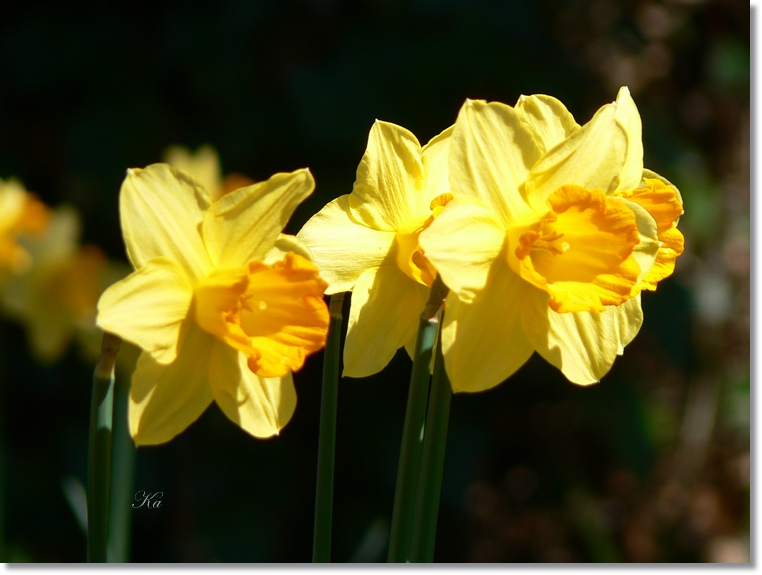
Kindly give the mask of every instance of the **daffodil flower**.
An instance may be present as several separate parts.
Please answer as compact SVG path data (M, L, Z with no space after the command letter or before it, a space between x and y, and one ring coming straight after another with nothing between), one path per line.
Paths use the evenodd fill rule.
M673 272L675 258L682 252L683 238L675 226L683 208L678 190L659 176L644 169L640 116L627 88L622 88L615 103L604 105L586 125L580 127L560 101L545 95L521 97L516 106L467 100L459 114L452 138L449 167L453 199L420 238L420 245L452 291L447 299L442 341L446 370L455 391L482 391L500 383L520 367L535 350L561 370L570 381L584 385L598 381L639 330L643 318L640 302L641 289L654 289L657 282Z
M213 400L230 419L256 438L277 435L293 415L297 399L291 372L301 369L307 355L323 348L330 316L322 297L326 286L299 240L280 233L296 206L313 191L314 181L308 169L276 174L266 181L235 190L215 200L204 186L188 175L165 164L155 164L143 169L130 169L120 192L121 223L128 256L136 271L107 290L99 301L97 323L101 328L139 346L143 350L132 379L129 415L130 430L136 444L159 444L170 440L198 418Z
M434 219L449 199L447 164L451 127L436 136L423 149L412 132L391 123L376 121L370 131L367 148L359 166L352 192L330 202L306 223L297 236L308 245L323 276L329 282L328 294L353 291L344 354L344 376L363 377L382 371L400 347L405 346L409 354L413 355L420 314L424 309L436 271L424 256L418 244L418 236Z
M95 325L96 304L114 269L101 250L97 246L79 244L81 224L77 212L69 205L53 210L41 205L33 208L36 213L35 218L45 218L44 229L33 234L27 233L18 236L19 245L29 262L22 271L11 275L0 290L0 303L5 314L24 325L29 346L36 359L46 363L57 361L65 353L72 338L76 337L81 344L98 331ZM82 351L89 351L88 346L83 346Z
M0 280L7 280L10 275L22 273L28 269L32 262L30 255L19 241L21 236L36 237L43 233L47 226L51 216L50 209L37 199L34 195L27 192L18 180L12 179L6 181L0 180Z

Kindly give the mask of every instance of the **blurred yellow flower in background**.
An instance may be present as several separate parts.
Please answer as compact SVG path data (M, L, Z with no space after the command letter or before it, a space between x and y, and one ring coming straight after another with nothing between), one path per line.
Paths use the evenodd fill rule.
M174 167L188 174L205 187L214 201L224 195L239 188L254 184L255 182L246 176L238 173L232 173L223 177L218 153L211 145L202 145L194 152L183 146L176 145L168 148L164 154L164 161Z
M28 193L18 180L12 179L6 181L0 180L0 282L7 280L9 274L20 273L26 270L31 264L31 257L18 240L22 236L38 236L45 230L50 218L50 210L32 194Z
M71 340L76 337L80 344L80 350L91 361L100 351L99 331L95 325L96 304L101 293L109 284L126 275L120 265L110 263L98 247L91 245L79 246L81 227L78 213L71 207L65 206L52 210L27 192L16 181L0 186L0 207L3 221L2 248L2 268L8 273L0 290L0 304L5 315L21 323L25 328L30 349L37 360L47 363L58 361L66 351Z
M276 436L291 418L297 401L291 373L301 368L307 355L324 347L330 315L322 298L326 285L309 259L309 253L296 238L280 234L296 206L313 191L314 181L308 169L276 174L266 181L235 190L216 199L197 179L166 164L155 164L143 169L130 169L120 192L120 213L125 244L135 272L106 291L99 302L97 323L101 328L139 346L143 350L131 381L129 418L131 434L137 444L159 444L170 440L198 418L214 399L227 416L254 437Z
M518 369L535 350L574 383L589 384L599 380L639 330L643 319L639 291L655 288L656 282L672 273L675 259L682 251L682 236L675 226L683 208L678 190L659 176L644 169L640 116L627 88L621 88L616 102L603 106L588 123L580 128L560 101L546 95L522 96L514 108L501 103L467 100L459 113L452 139L449 166L453 199L419 239L425 253L451 289L441 336L446 369L455 391L479 391L494 387Z
M423 148L411 132L395 124L376 121L370 131L367 148L359 166L352 193L338 198L329 203L307 222L297 235L310 248L315 261L329 285L328 294L353 291L344 354L344 375L352 377L369 376L382 370L400 347L405 346L409 354L413 355L420 314L424 309L436 271L423 255L418 244L418 236L434 219L449 199L449 183L447 177L447 160L452 127L435 137Z

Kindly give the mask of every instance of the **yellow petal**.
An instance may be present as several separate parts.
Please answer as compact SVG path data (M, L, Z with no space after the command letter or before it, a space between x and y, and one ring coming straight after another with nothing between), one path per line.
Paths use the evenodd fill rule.
M295 236L283 233L279 234L274 246L264 258L263 263L271 265L278 261L283 260L288 252L293 252L301 256L310 261L313 261L313 256L308 246L301 240Z
M66 351L75 329L75 319L72 314L54 305L39 304L43 301L40 297L40 290L35 294L30 302L32 305L22 319L26 332L27 341L34 357L42 363L51 363L60 360Z
M643 323L643 313L641 305L641 296L639 292L638 294L621 305L609 308L604 313L612 312L616 311L619 334L617 354L622 355L625 347L633 340L638 333Z
M449 154L451 138L455 126L451 126L433 138L422 149L422 160L424 168L425 193L415 197L418 201L413 214L425 214L430 207L432 201L437 197L450 192L449 173Z
M115 334L141 348L160 364L168 364L176 360L181 325L189 313L193 292L184 272L176 263L166 258L154 258L126 278L114 284L105 291L98 302L97 324L101 329Z
M671 186L676 195L676 197L680 204L683 205L683 200L680 192L678 188L668 180L662 176L648 169L644 169L642 176L643 179L639 187L642 187L648 179L653 179L657 180L666 186ZM679 220L679 219L675 223L676 226Z
M271 249L296 208L314 190L314 180L309 170L304 169L289 173L277 173L266 181L242 188L226 194L209 207L205 215L203 223L203 238L212 260L217 268L229 268L241 266L255 260L262 261Z
M557 313L548 306L546 297L538 289L525 299L522 306L524 330L535 349L545 359L560 370L572 382L583 386L599 381L610 369L616 357L638 332L643 320L639 297L631 298L621 305L608 307L602 312Z
M446 301L442 336L442 341L446 372L449 377L454 392L476 392L489 389L499 384L521 367L531 356L533 349L523 331L521 313L527 291L534 289L512 272L502 260L496 260L484 289L478 293L472 304L464 303L452 291Z
M0 231L5 232L12 230L22 216L27 198L27 194L22 184L17 179L9 179L7 182L0 179Z
M368 227L352 218L349 207L349 195L344 195L330 202L311 218L298 233L297 237L309 247L314 261L321 272L321 276L329 283L327 294L351 291L361 273L368 269L380 266L387 256L393 244L395 235L394 231L381 231Z
M417 329L416 333L410 338L408 340L404 345L406 351L411 360L414 361L417 341Z
M46 270L39 270L33 267L29 275L26 309L20 318L25 325L30 346L37 359L46 362L56 361L63 355L76 330L91 330L101 336L101 331L97 329L95 323L96 305L103 289L101 283L107 269L107 258L98 247L84 244L78 251L55 266L51 265Z
M514 109L520 120L532 134L535 142L541 154L563 141L580 127L566 108L563 103L553 97L545 95L535 95L527 96L521 95Z
M247 368L247 356L220 342L215 342L212 350L209 367L209 374L212 392L215 400L227 417L251 435L261 438L267 438L278 434L291 418L296 406L297 398L292 376L290 372L283 377L263 378L256 375Z
M103 254L91 245L80 249L77 244L80 228L78 214L70 207L64 206L55 210L42 235L23 237L24 248L30 256L32 264L23 274L11 276L0 292L0 299L4 312L24 324L29 345L36 358L43 362L57 361L64 354L77 324L93 321L97 299L100 294L99 276L103 269Z
M466 196L461 196L450 201L429 227L420 234L419 241L425 255L439 272L445 284L465 302L472 301L476 293L484 287L492 264L500 252L507 232L494 211L477 199Z
M625 133L627 142L627 148L625 160L615 186L616 190L629 190L638 187L643 173L643 160L642 123L639 113L627 87L622 87L618 94L616 102L616 121Z
M655 179L646 179L644 187L633 190L618 192L617 195L636 204L651 217L654 224L654 240L656 244L654 256L655 260L641 279L640 288L644 289L655 290L657 282L671 275L674 270L676 258L684 251L684 239L682 233L677 229L676 224L683 212L683 207L677 189L671 185L665 185L662 181Z
M202 278L213 268L199 231L204 211L211 201L208 192L193 179L166 164L154 164L142 169L130 169L122 186L120 196L120 212L123 233L128 255L134 267L139 268L155 257L165 257L174 261L182 267L191 280Z
M395 266L385 266L367 270L359 277L352 294L349 322L344 352L344 366L343 375L351 377L365 377L381 371L388 363L399 348L406 344L417 332L420 315L424 308L428 298L429 289L411 279Z
M47 279L75 256L81 227L78 213L71 206L62 206L55 210L47 227L39 237L25 238L23 244L34 265L26 273L12 276L0 292L0 300L7 314L22 320L27 314L41 313L44 317L48 312L40 312L39 308L48 306L51 299L46 291L49 283Z
M528 214L530 210L520 190L530 168L541 156L532 135L522 123L514 109L499 102L486 103L480 100L466 100L459 113L452 138L449 168L453 196L466 195L475 197L496 210L502 220L507 223Z
M421 147L416 137L406 129L394 124L377 120L371 129L366 151L357 169L356 179L352 192L349 197L349 206L353 219L373 229L392 232L416 218L415 207L418 203L425 204L425 198L417 198L424 195L424 168L421 158Z
M63 261L69 258L77 251L81 232L81 222L78 212L72 206L62 205L55 210L47 227L42 235L32 238L25 238L24 245L32 256L35 268L40 269L58 265Z
M589 122L573 133L563 142L550 150L533 166L526 180L525 191L528 200L535 210L542 210L548 197L562 185L575 185L590 189L598 189L613 192L619 182L619 177L626 160L628 151L628 135L617 120L617 103L612 103L601 107Z
M202 145L193 153L187 148L183 146L172 146L164 152L164 161L173 167L188 174L205 188L213 201L221 196L223 190L221 169L218 155L215 149L209 145Z
M26 272L33 263L32 258L26 249L19 243L20 237L36 238L45 232L51 219L52 212L47 206L37 199L35 195L27 192L19 181L11 179L6 182L0 179L0 279L4 280L8 273L20 274Z
M131 433L136 445L151 445L165 443L183 431L203 413L213 399L208 380L210 351L215 343L214 338L196 327L192 321L187 321L182 329L187 331L175 361L168 365L159 364L146 353L141 354L134 373L130 390L129 420Z
M625 204L635 215L639 238L638 244L633 248L632 257L637 263L640 270L637 281L633 289L632 294L639 293L641 289L645 289L643 281L645 277L651 273L657 259L660 246L658 235L656 222L649 212L636 202L625 199L621 196L615 194L612 198Z

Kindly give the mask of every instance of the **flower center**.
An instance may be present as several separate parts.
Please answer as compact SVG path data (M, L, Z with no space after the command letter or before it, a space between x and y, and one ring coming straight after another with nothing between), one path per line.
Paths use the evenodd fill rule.
M303 366L306 356L324 348L330 316L321 297L328 285L318 274L318 269L307 259L289 251L283 260L272 265L256 261L240 268L217 270L197 286L194 293L195 318L200 327L248 356L248 368L259 377L280 377Z
M408 228L403 228L397 231L394 242L396 246L396 261L399 268L412 279L430 288L438 272L425 256L423 251L418 242L419 235L424 229L428 228L444 207L453 197L449 192L435 197L430 204L431 214L422 224L417 224Z
M569 184L558 189L548 199L549 211L538 220L520 223L509 230L509 244L517 246L508 253L509 264L523 279L548 292L550 307L559 312L582 311L603 311L607 305L619 305L628 299L637 280L640 269L631 253L640 240L634 212L623 202L606 196L601 190L589 190Z

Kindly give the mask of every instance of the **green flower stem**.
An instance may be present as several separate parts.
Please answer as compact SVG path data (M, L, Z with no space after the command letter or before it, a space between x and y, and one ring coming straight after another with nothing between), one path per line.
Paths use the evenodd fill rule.
M108 527L111 467L111 453L113 414L114 372L115 359L121 343L117 336L105 332L103 339L101 355L93 375L93 386L89 435L88 475L87 496L88 526L88 539L87 558L88 562L107 562Z
M332 509L338 388L341 340L343 293L331 295L329 307L331 320L323 361L323 374L320 421L314 534L313 547L313 563L330 563L331 551Z
M420 319L403 432L393 510L388 555L388 562L408 562L410 558L411 540L416 501L425 420L429 386L432 350L437 330L437 313L447 292L438 275L432 287L429 301Z
M441 346L441 331L436 351L434 367L424 435L423 450L415 516L413 524L413 536L411 562L433 562L438 513L440 498L450 406L452 394L450 383L445 372Z
M134 492L134 470L136 450L129 431L128 415L129 403L129 383L131 378L120 372L116 380L114 392L114 413L112 474L109 519L108 563L129 563L132 519L132 507Z

